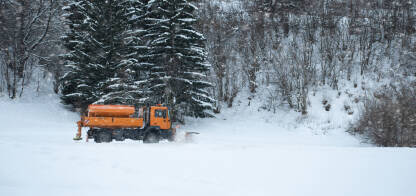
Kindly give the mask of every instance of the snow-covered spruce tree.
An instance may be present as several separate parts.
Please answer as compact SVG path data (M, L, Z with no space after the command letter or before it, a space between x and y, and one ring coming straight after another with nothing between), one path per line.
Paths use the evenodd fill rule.
M148 81L150 65L145 58L148 51L146 45L146 41L143 37L145 30L145 23L144 19L146 16L146 0L125 0L122 4L126 9L124 13L127 20L126 26L126 30L123 35L125 44L124 52L122 56L123 58L117 68L117 76L111 79L111 83L108 87L110 92L106 94L100 99L105 103L109 103L126 104L139 106L143 105L148 98Z
M123 102L121 94L116 92L124 90L120 86L122 81L129 80L129 75L128 68L137 63L135 58L130 54L134 53L129 45L131 42L126 42L126 31L131 24L131 8L132 2L128 0L119 1L117 0L99 0L95 1L83 0L75 0L64 8L68 14L66 15L69 32L63 37L64 45L69 52L64 57L68 70L62 78L61 83L62 100L68 104L83 108L92 103L119 103Z
M204 117L211 116L207 111L212 109L212 104L214 101L210 96L207 90L211 85L207 80L206 74L209 70L210 66L206 61L205 40L204 36L195 30L196 17L194 16L194 12L197 8L192 4L186 0L151 0L148 4L148 16L145 21L149 24L146 36L150 40L149 45L149 63L153 64L150 75L151 91L151 100L155 103L162 103L170 106L174 116L178 121L184 116Z
M61 97L64 103L73 105L76 107L81 107L93 101L93 95L92 97L93 88L90 81L87 81L89 72L86 71L92 67L88 65L92 60L90 55L88 53L88 38L89 32L86 30L90 28L87 22L88 18L87 14L85 12L87 2L85 1L75 0L63 8L66 12L65 16L69 30L63 38L63 44L69 52L63 56L66 66L68 70L61 79L60 89L63 96Z

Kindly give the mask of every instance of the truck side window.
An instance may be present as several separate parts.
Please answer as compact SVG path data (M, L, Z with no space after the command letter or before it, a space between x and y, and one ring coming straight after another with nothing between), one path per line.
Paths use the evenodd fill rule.
M166 110L155 110L155 117L162 118L166 118Z

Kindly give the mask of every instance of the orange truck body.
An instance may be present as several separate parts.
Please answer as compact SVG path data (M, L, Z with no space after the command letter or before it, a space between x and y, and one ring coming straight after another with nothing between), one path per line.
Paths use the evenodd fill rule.
M82 120L84 127L88 127L92 128L96 127L101 128L138 128L143 126L143 118L128 118L108 117L82 117Z
M129 117L135 113L135 109L133 106L115 105L89 105L88 110L88 116L91 117L96 117L94 116L103 117L125 117L123 118Z
M131 116L135 114L135 109L133 106L113 105L90 105L88 108L88 116L81 117L81 121L85 127L89 127L91 128L95 127L104 128L136 128L143 127L144 123L144 118L134 118Z

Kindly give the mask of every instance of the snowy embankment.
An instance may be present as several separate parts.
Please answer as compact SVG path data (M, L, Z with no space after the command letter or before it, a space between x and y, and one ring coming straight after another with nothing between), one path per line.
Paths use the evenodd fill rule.
M355 138L345 133L341 127L334 124L324 125L300 118L296 114L289 111L274 115L270 113L259 113L256 106L244 107L248 103L237 101L236 109L226 110L215 119L193 120L181 130L201 132L192 143L178 142L174 143L144 144L135 141L115 142L107 144L99 144L73 141L76 129L77 114L67 111L60 105L56 96L48 96L35 101L24 101L12 102L0 98L0 155L0 195L8 196L17 195L91 195L167 195L171 196L196 195L239 195L315 195L319 196L348 195L361 195L412 196L416 195L416 190L413 186L415 177L416 149L402 148L378 148L362 144ZM331 120L338 120L333 116L326 116Z

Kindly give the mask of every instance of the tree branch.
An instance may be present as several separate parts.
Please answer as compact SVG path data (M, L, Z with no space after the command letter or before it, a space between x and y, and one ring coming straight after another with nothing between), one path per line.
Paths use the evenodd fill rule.
M43 34L36 43L29 48L28 52L30 52L34 50L38 45L42 43L42 42L45 38L49 31L50 27L50 25L52 18L54 12L52 11L54 2L55 2L54 0L50 0L50 4L49 11L50 12L48 18L45 30L43 33Z

